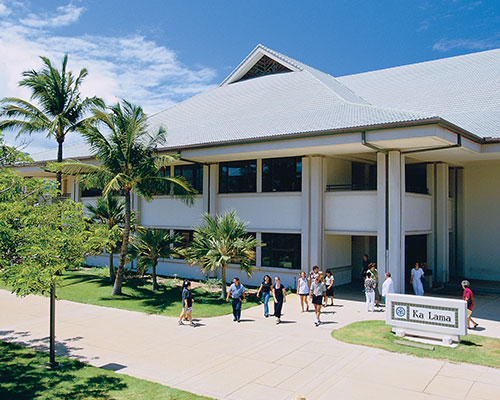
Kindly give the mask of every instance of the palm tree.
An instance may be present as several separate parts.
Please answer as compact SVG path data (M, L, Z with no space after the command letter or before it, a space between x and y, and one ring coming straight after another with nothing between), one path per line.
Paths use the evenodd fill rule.
M148 128L147 118L141 107L133 105L126 101L105 109L96 107L92 109L93 118L79 130L89 144L92 152L99 164L94 165L72 160L47 166L49 170L61 172L66 175L78 177L84 187L94 187L103 188L103 196L115 191L123 193L125 210L124 217L123 232L119 263L113 288L112 295L122 294L123 272L127 257L131 223L131 195L133 191L146 200L151 200L159 184L169 184L177 188L175 196L181 199L189 205L193 204L196 191L181 177L167 177L162 175L162 170L176 161L178 157L157 154L157 146L165 143L165 130L161 128L151 134Z
M108 195L97 199L95 205L90 204L86 206L87 209L90 213L93 221L106 225L108 229L112 229L116 226L122 226L124 222L124 202L110 193ZM118 243L109 249L109 271L111 284L115 282L115 273L113 263L113 257L115 250L119 245Z
M75 131L84 124L89 110L92 106L103 105L103 101L97 97L81 99L80 87L88 72L84 67L75 78L71 71L67 71L68 56L64 55L60 72L47 57L41 57L44 67L39 71L31 70L23 72L23 78L18 85L31 89L31 97L38 105L19 98L9 97L0 100L0 117L8 117L0 122L0 131L7 130L18 130L18 135L25 134L43 133L48 137L54 137L58 145L57 162L63 162L63 144L68 133ZM58 184L60 189L62 177L59 171L56 176Z
M160 258L170 258L172 255L177 253L177 251L173 246L179 243L180 239L178 235L172 235L167 231L160 229L146 229L142 231L140 229L134 236L133 244L129 250L129 254L133 259L137 258L139 267L143 272L151 267L152 273L152 291L158 290L156 270L157 265Z
M196 228L193 235L193 240L188 250L188 259L191 264L195 264L199 263L203 272L221 270L222 286L222 298L225 298L227 294L226 283L226 268L229 263L238 263L241 270L246 272L248 276L251 276L253 269L251 263L255 258L255 248L261 246L255 237L248 234L245 230L248 224L240 221L237 217L235 212L231 211L222 215L211 216L210 214L203 215L204 225Z

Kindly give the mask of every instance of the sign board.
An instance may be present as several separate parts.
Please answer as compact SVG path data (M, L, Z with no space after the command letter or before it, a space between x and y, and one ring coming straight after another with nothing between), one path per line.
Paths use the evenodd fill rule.
M461 336L465 336L467 332L466 302L462 300L454 299L398 294L388 294L386 298L386 324L392 326L395 333L400 336L408 335L439 339L446 344L451 344L452 341L458 342Z

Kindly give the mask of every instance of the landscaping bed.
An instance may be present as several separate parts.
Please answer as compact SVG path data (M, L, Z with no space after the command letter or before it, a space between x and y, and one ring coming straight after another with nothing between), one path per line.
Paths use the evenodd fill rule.
M437 345L433 351L419 348L410 347L394 343L396 339L411 342L403 338L397 338L391 331L391 327L386 325L384 321L360 321L348 325L342 328L332 331L332 337L340 341L352 344L363 345L382 349L393 352L409 354L422 357L447 360L447 361L468 363L487 366L489 367L500 368L500 339L486 337L475 335L468 335L460 342L456 348L445 347Z

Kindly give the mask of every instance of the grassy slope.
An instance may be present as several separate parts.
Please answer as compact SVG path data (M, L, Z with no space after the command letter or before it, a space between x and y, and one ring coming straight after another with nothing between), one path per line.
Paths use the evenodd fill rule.
M362 345L379 348L393 352L410 354L421 357L440 359L456 362L462 362L500 368L500 340L476 335L467 335L456 348L450 348L439 346L435 346L435 350L432 351L399 345L393 342L396 338L391 331L391 327L386 325L384 321L361 321L333 331L332 336L336 339L348 343Z
M168 279L160 283L160 289L154 293L151 289L150 279L126 278L123 289L123 296L111 296L111 286L106 275L107 270L103 268L92 268L79 271L68 271L64 276L62 285L57 288L57 298L83 303L169 316L179 316L181 309L181 280ZM220 298L220 292L211 292L198 288L193 290L193 317L210 317L230 314L232 310L231 305ZM256 296L250 295L243 304L244 309L259 304ZM0 284L1 288L8 289L4 284Z
M13 399L20 400L36 399L41 400L57 399L80 400L92 399L121 400L129 399L146 400L193 400L206 398L158 384L86 365L74 360L58 357L58 361L63 363L63 368L51 372L42 366L48 359L47 354L27 349L21 346L0 341L0 399L5 400Z

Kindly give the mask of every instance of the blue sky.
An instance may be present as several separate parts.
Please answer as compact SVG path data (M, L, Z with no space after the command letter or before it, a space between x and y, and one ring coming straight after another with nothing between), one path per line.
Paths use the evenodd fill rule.
M158 111L218 84L259 42L265 45L333 75L337 76L446 57L500 47L500 0L360 0L310 1L302 0L264 1L180 0L176 1L146 0L141 1L111 0L36 1L0 0L0 73L0 97L9 96L27 97L30 93L16 87L22 70L39 67L38 55L46 55L58 61L64 53L70 54L70 67L75 70L85 66L90 72L83 94L103 96L109 103L124 97L141 105L150 113ZM34 152L53 147L52 142L33 137L26 150ZM80 140L69 137L69 143Z

